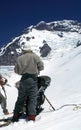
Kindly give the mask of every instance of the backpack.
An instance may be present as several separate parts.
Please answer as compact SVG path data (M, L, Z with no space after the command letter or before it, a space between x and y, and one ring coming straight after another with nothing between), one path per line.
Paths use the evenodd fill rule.
M44 93L47 87L50 85L51 79L49 76L39 76L38 79L38 92L37 103L37 107L39 107L44 103L45 99Z

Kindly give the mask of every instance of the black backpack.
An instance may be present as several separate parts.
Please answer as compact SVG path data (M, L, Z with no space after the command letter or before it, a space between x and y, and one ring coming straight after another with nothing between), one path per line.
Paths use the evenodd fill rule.
M47 87L50 85L51 79L49 76L39 76L38 79L38 93L37 104L37 108L40 108L43 103L44 103L45 99L44 93Z

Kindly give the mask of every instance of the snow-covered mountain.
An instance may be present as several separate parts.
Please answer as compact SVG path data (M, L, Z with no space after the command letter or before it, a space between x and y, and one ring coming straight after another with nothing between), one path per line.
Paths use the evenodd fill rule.
M79 21L68 20L64 20L62 21L56 21L48 23L46 23L43 21L34 26L33 25L25 29L20 36L14 38L8 43L3 46L0 50L0 65L14 65L16 60L17 56L21 55L21 47L23 44L27 44L29 43L32 47L33 51L34 51L43 57L49 56L47 57L51 58L51 55L55 55L58 51L60 51L62 52L61 55L62 55L66 52L69 51L74 48L80 45L81 45L81 23L77 22ZM65 52L63 52L63 50L64 49Z
M1 48L1 54L0 52L1 57L5 55L8 48L10 49L9 53L11 56L11 52L13 52L13 56L15 55L14 52L18 54L16 55L20 55L21 49L20 50L21 45L25 42L31 44L33 50L40 55L40 47L41 47L47 43L48 45L51 49L47 56L41 56L42 59L45 65L45 69L39 74L42 75L47 75L51 77L51 82L50 86L46 89L45 94L46 96L54 107L56 111L51 111L52 109L49 104L46 100L42 107L44 108L44 111L39 115L40 119L34 122L26 122L25 120L21 120L18 122L13 124L13 123L6 127L2 128L0 128L0 130L7 130L5 129L12 130L28 130L69 130L81 130L81 59L81 40L80 27L80 23L79 23L75 21L71 21L63 20L65 21L60 21L49 23L46 24L46 27L52 26L51 25L51 24L55 25L59 24L60 25L64 28L65 27L69 31L63 31L61 27L61 31L57 30L47 30L43 25L42 29L38 30L39 25L43 24L44 25L46 23L42 22L40 23L34 27L32 26L26 29L22 35L14 39L8 44ZM6 85L5 88L7 96L7 105L9 112L12 112L17 98L18 92L15 86L16 81L20 79L19 75L15 74L13 70L14 66L0 66L0 71L8 80L8 84L12 87L10 87ZM2 112L2 109L0 107L0 115L1 119L4 116ZM14 50L12 51L12 47ZM77 24L72 24L75 23ZM75 30L77 31L72 31ZM1 64L1 59L0 62Z

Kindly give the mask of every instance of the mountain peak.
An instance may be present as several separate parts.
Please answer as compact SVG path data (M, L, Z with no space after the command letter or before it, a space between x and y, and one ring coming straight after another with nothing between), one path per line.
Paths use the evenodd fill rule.
M73 48L74 48L78 45L81 45L81 23L77 22L79 21L69 20L60 20L62 21L57 21L46 23L45 21L41 21L36 25L32 25L24 30L21 35L15 38L9 43L4 46L0 49L0 65L14 65L16 60L17 56L21 55L21 45L26 44L31 44L33 50L41 56L47 56L51 57L51 55L56 53L60 51L62 52L62 54ZM48 50L51 50L50 53L46 55L45 52L43 52L44 46L48 48L51 48ZM42 54L40 53L42 50ZM43 46L43 49L40 48L42 48ZM46 52L47 54L47 49ZM45 45L46 43L46 46Z

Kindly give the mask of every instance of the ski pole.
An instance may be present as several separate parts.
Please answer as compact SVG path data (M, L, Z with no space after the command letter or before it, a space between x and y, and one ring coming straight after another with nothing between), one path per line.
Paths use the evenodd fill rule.
M50 105L55 112L55 109L51 103L48 99L44 93L45 98Z

